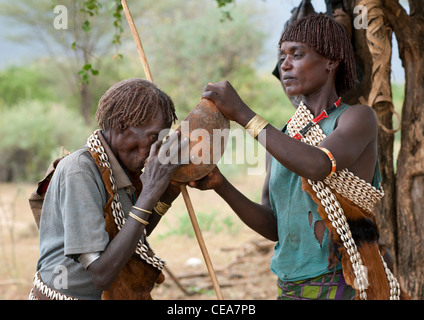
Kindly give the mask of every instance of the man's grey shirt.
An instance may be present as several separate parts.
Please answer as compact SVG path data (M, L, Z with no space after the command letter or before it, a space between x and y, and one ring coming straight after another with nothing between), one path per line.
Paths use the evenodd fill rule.
M52 178L45 197L40 223L40 234L39 238L40 256L37 267L43 281L52 288L63 293L81 299L101 299L101 290L94 285L88 271L76 260L79 255L86 253L103 252L109 243L109 236L105 229L106 224L103 213L103 208L107 200L107 193L99 171L86 146L61 160ZM126 217L132 205L132 194L135 190L123 169L100 134L103 145L109 158L116 182L121 203Z

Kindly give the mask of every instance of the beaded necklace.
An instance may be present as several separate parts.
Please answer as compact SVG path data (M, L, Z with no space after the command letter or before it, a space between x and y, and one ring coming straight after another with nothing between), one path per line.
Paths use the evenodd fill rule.
M300 140L305 137L307 132L314 126L320 122L322 120L328 117L332 112L338 108L341 102L341 97L339 97L339 99L331 106L320 113L317 117L310 121L300 130L293 137L294 139L299 140ZM287 122L287 123L283 130L284 131L292 119L291 117Z
M371 214L373 206L385 195L381 187L379 191L370 184L362 180L346 169L337 172L329 178L325 178L324 181L308 181L325 210L327 217L332 224L340 238L346 250L348 257L346 261L350 261L355 277L355 284L359 292L359 297L362 301L367 299L366 289L368 285L368 279L361 255L356 245L343 209L332 189ZM302 141L310 145L317 146L326 136L318 124L314 129L313 127L326 116L321 114L316 118L312 120L312 114L308 108L301 102L294 115L287 124L291 121L290 125L284 128L283 133L287 129L290 136L294 137L302 131L305 134L309 129L313 128L310 133L305 137L299 136ZM400 287L399 283L387 266L380 252L379 253L390 287L390 300L399 300L400 296ZM330 113L336 109L333 104L330 110ZM340 104L340 98L334 105ZM328 109L325 109L328 118ZM298 128L304 128L299 131ZM309 125L312 121L313 125Z

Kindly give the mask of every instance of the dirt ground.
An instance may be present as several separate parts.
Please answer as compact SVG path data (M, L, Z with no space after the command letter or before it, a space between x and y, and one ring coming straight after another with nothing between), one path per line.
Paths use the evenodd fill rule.
M248 228L240 221L227 204L212 191L203 192L189 188L189 193L198 219L202 233L220 285L224 299L253 300L274 300L276 296L276 278L269 269L269 263L272 255L274 243L263 238ZM182 198L180 196L149 238L150 245L159 257L167 261L166 280L152 291L153 298L159 300L208 300L217 299L196 238L181 230L193 229L186 223L188 214ZM0 299L15 300L27 299L38 258L38 231L27 200L34 186L26 184L0 184ZM242 181L238 180L232 181L247 197L259 202L263 176L248 176ZM173 280L169 272L176 277L177 281Z

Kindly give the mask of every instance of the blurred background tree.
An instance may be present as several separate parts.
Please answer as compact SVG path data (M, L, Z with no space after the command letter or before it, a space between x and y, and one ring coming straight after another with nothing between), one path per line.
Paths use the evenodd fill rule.
M51 159L58 154L62 146L71 151L83 145L89 132L96 128L94 114L99 98L112 84L125 78L145 77L125 17L121 16L118 0L103 1L49 0L39 0L36 5L30 0L20 0L13 2L0 1L0 15L12 28L7 38L34 48L34 58L23 64L6 66L0 70L0 111L2 115L2 136L7 133L8 139L0 139L0 153L8 155L0 163L0 181L24 180L33 182L35 177L40 177ZM257 67L258 61L264 53L264 43L267 36L263 30L264 11L256 0L241 1L228 19L215 1L188 0L183 2L170 0L151 1L131 1L129 4L143 43L156 84L173 98L180 121L200 101L201 93L206 83L227 79L233 84L249 105L277 126L282 126L293 111L277 80L271 76L270 71L260 72ZM48 127L47 122L60 123L65 118L72 126L68 127L71 138L64 140L62 135L57 132L60 128L53 125L47 130L39 130L31 141L39 139L39 143L27 148L23 147L21 141L26 135L33 134L29 129L39 126ZM56 29L53 24L55 18L54 7L59 4L64 5L68 8L68 29ZM18 131L13 113L24 115ZM60 108L63 112L50 112L55 108ZM50 144L51 136L55 139L55 146ZM37 152L39 156L22 156ZM40 151L40 145L49 150ZM41 119L46 119L46 123L42 124Z
M52 0L39 0L36 4L30 0L20 0L0 3L0 13L11 25L20 27L14 29L14 34L9 36L10 39L33 46L35 50L42 47L46 53L47 51L44 72L53 72L49 77L62 86L61 87L63 101L69 99L78 106L86 124L90 124L96 85L89 86L88 74L96 74L102 63L102 58L112 50L112 41L108 41L114 34L112 26L111 8L100 8L88 6L92 10L88 10L85 4L91 1L66 0L62 1ZM53 23L55 18L54 7L60 4L67 8L67 29L56 29ZM99 26L107 24L111 26L110 29Z

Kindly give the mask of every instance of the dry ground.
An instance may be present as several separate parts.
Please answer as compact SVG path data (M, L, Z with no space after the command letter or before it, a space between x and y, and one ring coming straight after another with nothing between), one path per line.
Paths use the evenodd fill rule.
M231 210L227 204L212 191L204 192L188 189L215 270L225 299L275 299L276 293L275 277L269 270L269 263L272 253L273 243L263 238L245 226ZM38 258L38 232L29 207L27 199L34 187L34 185L0 184L0 299L27 299ZM152 296L157 300L168 299L186 300L191 299L217 299L195 236L188 236L184 230L192 231L191 225L187 225L187 212L182 198L180 196L149 239L150 244L158 256L167 261L167 267L177 278L184 289L180 289L165 270L166 281L154 289ZM233 183L252 200L259 202L263 176L247 176L244 180L232 179ZM186 263L192 257L200 259L200 265L191 266Z

